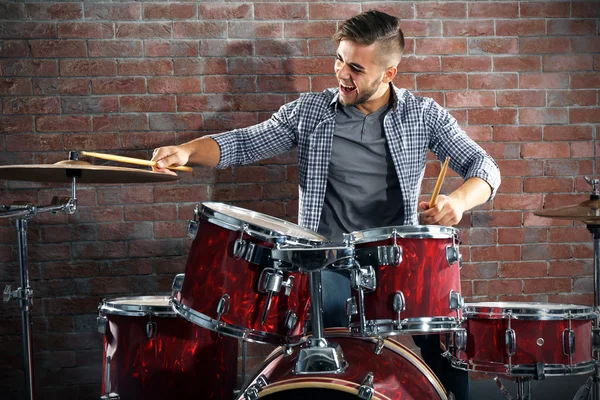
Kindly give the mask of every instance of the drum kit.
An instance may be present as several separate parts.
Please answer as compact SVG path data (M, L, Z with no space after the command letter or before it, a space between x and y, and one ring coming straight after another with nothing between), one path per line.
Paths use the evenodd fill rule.
M461 256L458 229L438 226L400 226L376 228L345 234L343 243L331 243L326 237L287 221L223 203L204 202L196 207L187 232L193 240L184 273L174 276L171 295L106 298L99 304L98 329L104 336L101 400L184 398L256 400L323 398L342 399L454 399L420 357L394 339L402 335L439 334L447 360L457 369L488 374L517 381L519 400L531 399L531 382L553 376L591 374L574 399L600 399L600 196L597 179L589 179L593 189L590 200L575 206L537 212L539 216L584 221L594 238L594 307L565 304L510 302L465 303L460 288ZM16 218L21 284L14 292L10 286L4 290L4 300L17 299L21 310L27 395L34 398L31 326L32 293L27 268L27 220L43 212L74 214L77 208L76 183L118 183L175 181L177 176L138 169L94 165L78 161L74 152L68 161L50 165L21 165L0 167L0 179L72 183L71 198L55 198L49 207L20 202L0 207L0 217ZM351 297L345 302L349 327L324 329L322 293L337 288L321 286L321 272L326 269L344 271L350 277ZM242 358L248 342L278 346L238 391L236 387L238 341L242 341Z

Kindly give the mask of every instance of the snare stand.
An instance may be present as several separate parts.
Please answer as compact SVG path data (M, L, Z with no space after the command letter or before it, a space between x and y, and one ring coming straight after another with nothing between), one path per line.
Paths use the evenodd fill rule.
M16 226L18 237L20 277L21 286L13 291L11 285L7 285L4 289L3 296L4 303L18 298L22 321L22 332L24 363L25 387L26 399L34 400L34 384L32 342L32 320L31 311L33 304L33 291L30 286L27 256L27 236L28 220L38 214L49 212L56 213L61 211L72 215L76 209L76 177L72 177L72 198L62 198L54 197L50 206L41 207L22 202L16 202L11 205L0 206L0 218L17 217Z

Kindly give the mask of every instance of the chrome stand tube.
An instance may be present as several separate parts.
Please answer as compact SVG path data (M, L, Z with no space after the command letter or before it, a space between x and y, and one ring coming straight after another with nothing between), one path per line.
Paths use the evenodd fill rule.
M31 313L33 292L30 287L27 257L27 230L28 224L27 219L18 219L16 223L18 234L20 277L21 285L18 296L19 306L21 311L23 348L26 398L33 400L34 398L33 354L32 347L32 320Z
M324 332L322 310L322 287L321 270L310 272L310 287L312 310L312 314L311 318L312 322L312 340L317 341L324 340Z
M592 234L593 239L594 269L594 304L596 311L596 317L593 323L593 357L596 361L596 364L589 398L592 400L600 400L600 334L600 318L598 313L600 304L600 225L588 225L587 228Z

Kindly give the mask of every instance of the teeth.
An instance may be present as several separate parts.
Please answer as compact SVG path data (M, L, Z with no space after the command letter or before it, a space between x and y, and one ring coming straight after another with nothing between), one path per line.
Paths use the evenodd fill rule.
M351 90L355 88L354 86L346 86L342 84L341 85L342 87L346 89Z

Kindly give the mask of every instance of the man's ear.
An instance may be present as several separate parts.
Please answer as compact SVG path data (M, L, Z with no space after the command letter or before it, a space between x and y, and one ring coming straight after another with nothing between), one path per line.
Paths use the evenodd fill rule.
M397 73L397 67L390 67L385 71L383 81L384 83L388 83L392 81L395 77Z

